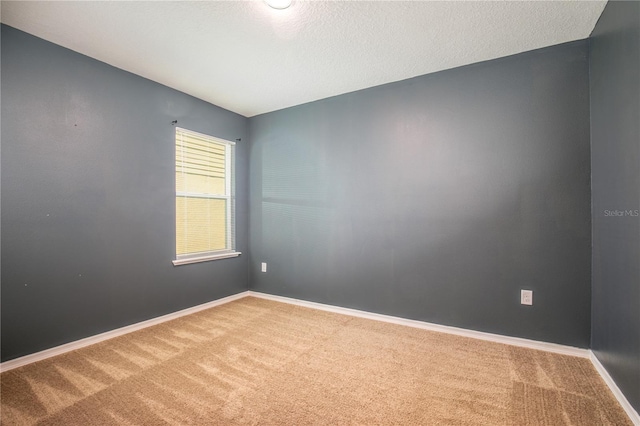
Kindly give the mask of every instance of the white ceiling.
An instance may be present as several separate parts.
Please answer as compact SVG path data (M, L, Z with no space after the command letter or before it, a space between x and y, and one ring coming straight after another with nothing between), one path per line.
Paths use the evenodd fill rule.
M259 1L2 1L1 18L3 23L189 94L248 117L311 101L424 74L565 42L588 38L607 1L365 1L295 1L289 9L277 11Z

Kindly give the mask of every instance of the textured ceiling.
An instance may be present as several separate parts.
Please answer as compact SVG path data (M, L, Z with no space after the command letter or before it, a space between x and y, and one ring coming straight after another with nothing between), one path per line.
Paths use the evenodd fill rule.
M120 68L132 72L246 116L251 116L307 102L415 76L556 44L588 37L607 1L372 1L295 1L287 10L273 10L261 1L153 1L131 2L101 1L17 1L2 1L1 18L4 23Z

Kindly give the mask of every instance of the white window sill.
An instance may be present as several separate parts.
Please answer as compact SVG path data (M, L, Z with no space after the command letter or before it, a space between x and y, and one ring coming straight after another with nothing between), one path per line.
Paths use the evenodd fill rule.
M225 252L227 253L212 254L199 257L188 258L173 260L172 262L174 266L178 266L188 264L197 263L228 258L236 257L242 254L240 252Z

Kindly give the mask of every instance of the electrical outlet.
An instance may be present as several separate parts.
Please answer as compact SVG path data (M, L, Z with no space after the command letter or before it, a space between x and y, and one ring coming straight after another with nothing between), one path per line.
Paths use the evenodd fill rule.
M261 272L265 272L266 274L267 270L267 264L266 262L262 262L261 265Z
M521 290L521 304L526 305L532 305L533 303L533 291L531 290L523 290L525 289Z

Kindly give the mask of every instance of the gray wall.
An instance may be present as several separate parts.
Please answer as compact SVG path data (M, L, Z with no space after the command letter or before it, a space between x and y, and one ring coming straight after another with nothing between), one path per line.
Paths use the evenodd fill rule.
M2 361L243 291L247 288L247 254L232 259L175 267L171 263L175 253L174 129L170 122L177 119L179 126L231 140L246 139L247 119L238 115L3 25L2 30L2 303ZM247 251L248 150L244 141L237 148L237 246L240 251Z
M610 2L607 5L592 34L590 46L592 175L593 221L593 256L592 349L635 409L640 412L640 218L637 213L640 207L640 2Z
M588 42L583 40L351 93L251 118L250 122L250 286L253 290L437 323L588 348L590 337L590 180ZM520 289L534 289L534 306L519 305ZM260 273L260 262L268 262L268 273Z

